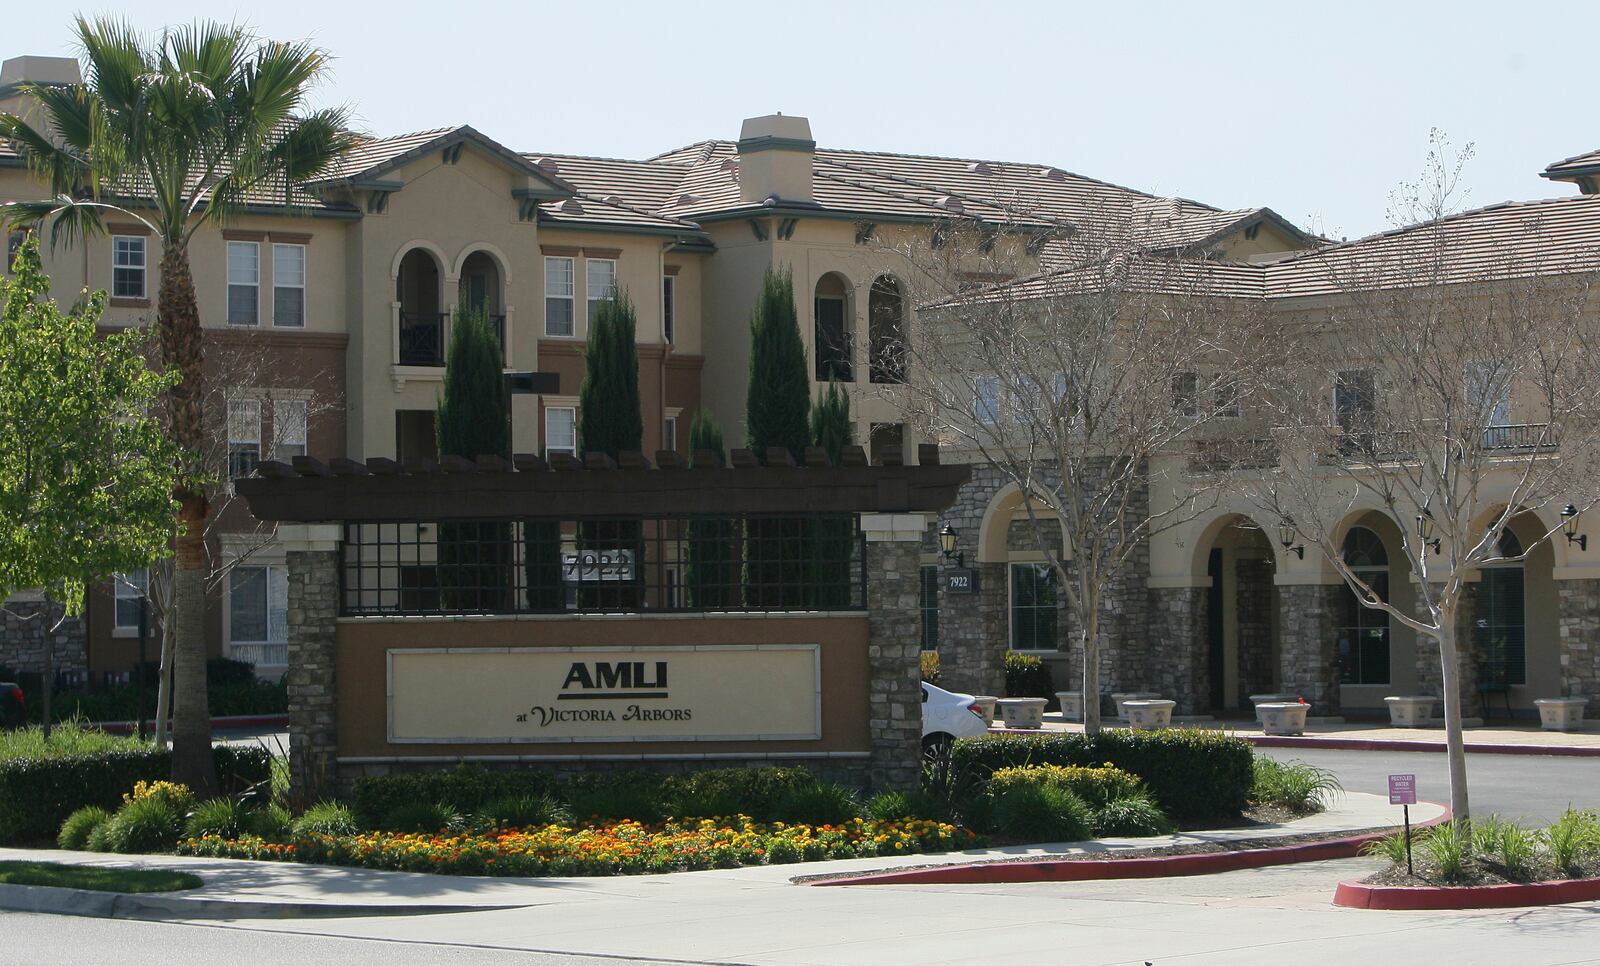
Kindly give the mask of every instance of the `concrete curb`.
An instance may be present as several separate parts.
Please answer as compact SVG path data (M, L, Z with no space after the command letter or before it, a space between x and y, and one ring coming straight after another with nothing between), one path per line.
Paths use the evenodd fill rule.
M164 894L133 894L43 886L0 884L0 910L113 919L202 919L206 920L382 917L488 911L522 908L525 904L495 905L402 905L344 904L327 902L234 900Z
M285 714L251 715L216 717L211 719L211 729L270 727L287 727L289 717ZM131 721L91 722L86 726L112 734L130 734L137 730L137 722ZM152 727L151 723L146 721L147 728Z
M1443 753L1446 749L1444 742L1412 741L1400 739L1323 738L1288 736L1243 735L1254 746L1283 748ZM1574 746L1468 743L1464 748L1468 754L1530 755L1574 757L1600 757L1600 746Z
M1342 882L1337 886L1333 901L1335 906L1379 910L1434 910L1498 908L1547 905L1600 900L1600 878L1548 882L1455 887L1380 886L1353 882Z
M1392 831L1379 831L1310 843L1235 851L1123 859L1114 858L1059 861L992 862L873 873L808 882L815 886L918 884L1000 884L1053 881L1058 882L1191 876L1361 856L1364 846L1387 837ZM1451 819L1448 807L1441 815L1430 821L1412 826L1419 829L1445 823Z

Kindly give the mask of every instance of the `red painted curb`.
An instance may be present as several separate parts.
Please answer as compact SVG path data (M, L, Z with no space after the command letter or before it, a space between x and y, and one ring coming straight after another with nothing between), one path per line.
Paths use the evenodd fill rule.
M287 727L287 713L274 715L256 715L219 717L211 719L211 729L267 727L277 726ZM103 731L112 734L129 734L137 731L137 723L131 721L90 723L86 727ZM146 724L147 730L153 726L148 720Z
M1311 749L1413 752L1445 752L1444 742L1414 741L1395 739L1319 738L1288 736L1271 736L1243 735L1254 746ZM1570 746L1468 743L1465 747L1467 753L1577 757L1600 757L1600 746Z
M1359 856L1364 846L1393 833L1378 832L1298 845L1228 852L1122 859L1059 861L997 862L941 866L864 874L859 876L812 881L809 885L822 886L912 884L1001 884L1050 881L1079 881L1190 876ZM1437 819L1413 827L1423 828L1449 821L1449 808Z
M1550 882L1453 887L1385 886L1364 884L1357 882L1342 882L1337 887L1333 901L1334 906L1391 911L1497 908L1547 905L1600 900L1600 878Z

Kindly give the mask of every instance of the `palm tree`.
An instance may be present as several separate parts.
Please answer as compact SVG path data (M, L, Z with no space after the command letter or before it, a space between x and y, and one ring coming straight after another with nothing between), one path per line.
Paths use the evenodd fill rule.
M0 114L0 135L20 149L33 173L50 183L52 199L0 206L0 221L51 223L53 241L70 243L101 230L101 214L111 210L143 222L162 243L156 325L161 365L182 375L164 399L164 421L170 437L190 454L202 453L203 338L187 246L200 226L220 224L239 211L253 191L268 190L287 201L289 185L314 177L354 143L343 109L304 110L308 89L327 69L328 53L306 44L262 41L240 26L200 22L146 38L118 20L76 18L86 81L72 86L26 88L41 105L44 124L36 128L16 116ZM173 775L202 793L215 787L207 697L203 607L208 473L193 454L174 494L182 509L174 546L175 676Z

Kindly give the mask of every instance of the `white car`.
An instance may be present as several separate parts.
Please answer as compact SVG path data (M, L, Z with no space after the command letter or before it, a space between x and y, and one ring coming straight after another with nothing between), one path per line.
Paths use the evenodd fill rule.
M972 695L954 693L922 682L922 723L923 745L926 750L940 749L952 743L956 738L980 736L987 733L988 727L981 709Z

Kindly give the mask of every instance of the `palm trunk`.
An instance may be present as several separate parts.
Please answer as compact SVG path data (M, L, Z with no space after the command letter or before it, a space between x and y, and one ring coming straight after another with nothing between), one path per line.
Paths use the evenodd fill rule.
M1461 691L1455 605L1451 604L1440 607L1438 641L1441 659L1443 700L1451 806L1454 822L1470 823L1470 816L1463 731L1461 717Z
M157 331L165 370L180 372L180 382L167 393L167 415L170 437L189 452L197 464L179 483L180 529L174 543L173 607L175 624L173 726L173 779L189 786L202 798L211 796L216 786L212 751L206 679L205 601L204 572L205 559L204 530L208 509L198 462L204 444L201 410L203 395L203 341L194 286L186 249L174 239L164 239Z

